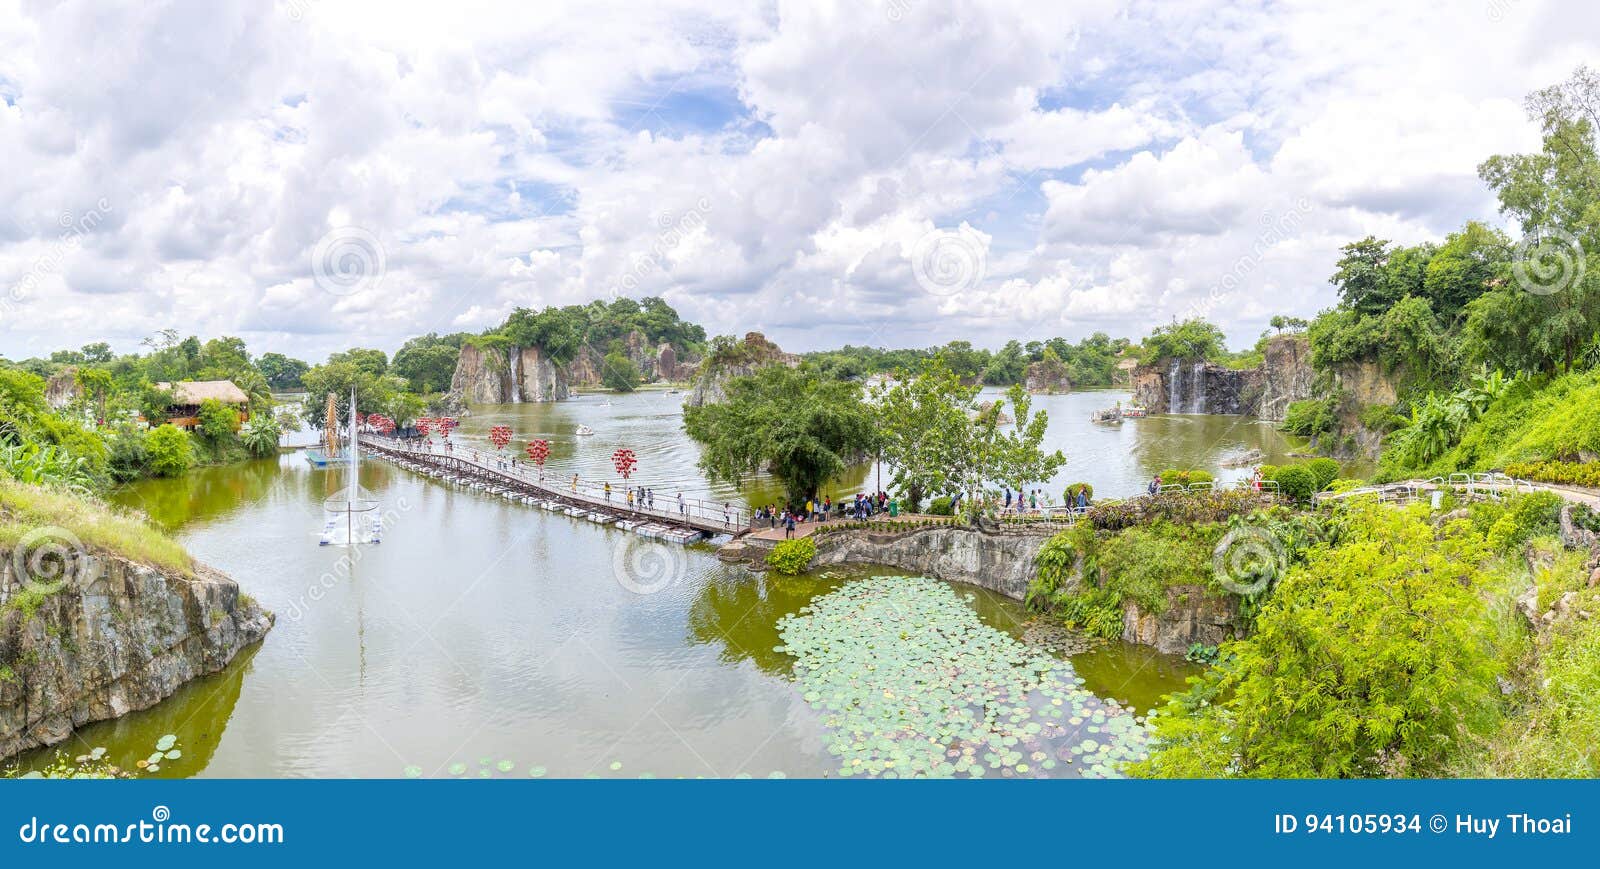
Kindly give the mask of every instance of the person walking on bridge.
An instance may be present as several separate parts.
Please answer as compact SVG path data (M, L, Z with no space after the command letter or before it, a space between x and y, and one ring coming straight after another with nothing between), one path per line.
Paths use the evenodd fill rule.
M603 487L604 498L608 504L611 498L612 490L611 484L607 480Z
M683 495L681 489L677 494L677 504L680 515L686 520L687 518L687 511Z

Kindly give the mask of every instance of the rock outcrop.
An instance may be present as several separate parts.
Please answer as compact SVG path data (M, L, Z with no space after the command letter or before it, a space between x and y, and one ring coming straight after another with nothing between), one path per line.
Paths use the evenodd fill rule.
M544 351L536 347L482 348L466 343L462 348L451 383L451 396L467 403L491 404L553 401L567 398L569 394L567 375L561 366L555 365Z
M1043 360L1029 364L1026 368L1024 382L1025 389L1031 393L1062 393L1071 391L1071 383L1066 366L1058 360Z
M1235 638L1238 607L1236 598L1210 596L1202 585L1186 585L1167 588L1167 607L1161 613L1146 613L1130 602L1125 605L1123 637L1125 641L1149 646L1167 654L1182 654L1194 643L1214 647L1227 640Z
M74 553L68 581L55 588L30 587L17 575L11 552L0 550L0 758L65 740L77 727L155 705L191 679L223 669L240 650L260 641L273 624L273 615L239 592L238 584L222 573L198 564L194 576L173 575L113 555Z
M747 376L762 368L776 364L797 366L801 357L783 351L759 332L749 332L741 342L715 352L702 363L696 375L692 391L686 402L686 406L696 406L723 401L726 397L725 390L727 382L736 377Z
M1132 383L1136 402L1161 413L1254 415L1270 421L1282 421L1290 403L1311 397L1314 377L1308 344L1303 335L1287 335L1273 338L1267 343L1262 364L1253 369L1235 369L1202 360L1164 359L1153 365L1140 366L1134 370Z
M1003 528L985 531L970 526L939 525L898 533L849 531L826 534L819 537L815 565L855 563L884 565L939 579L981 586L1019 601L1026 597L1027 587L1036 574L1035 561L1040 549L1050 536L1050 531Z
M47 380L45 392L46 401L51 408L58 410L68 406L79 397L80 391L77 381L77 367L69 366L59 371Z

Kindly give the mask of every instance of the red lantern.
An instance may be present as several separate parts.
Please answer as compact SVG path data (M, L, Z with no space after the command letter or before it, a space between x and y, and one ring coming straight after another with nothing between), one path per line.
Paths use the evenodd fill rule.
M502 449L512 440L512 431L509 426L501 425L495 425L490 427L489 432L489 439L497 449Z
M415 426L420 435L424 436L428 436L435 422L432 418L422 417L415 420Z
M624 480L629 479L631 472L637 464L634 451L625 448L616 450L612 457L614 467Z
M396 428L396 424L394 420L385 416L379 416L376 425L380 432L387 435L393 432Z
M538 439L529 442L526 447L526 452L530 460L538 467L542 469L549 454L550 453L548 440Z
M450 434L459 424L457 419L448 416L439 418L434 421L437 429L443 437L448 438Z

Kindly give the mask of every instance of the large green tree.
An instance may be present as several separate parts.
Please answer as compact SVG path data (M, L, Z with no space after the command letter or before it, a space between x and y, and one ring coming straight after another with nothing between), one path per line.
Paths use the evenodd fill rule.
M702 446L701 467L714 479L739 486L746 478L767 470L783 484L793 503L817 494L824 484L853 462L874 454L877 445L872 413L863 400L860 384L826 378L809 367L795 368L776 364L728 382L725 401L685 409L685 429Z

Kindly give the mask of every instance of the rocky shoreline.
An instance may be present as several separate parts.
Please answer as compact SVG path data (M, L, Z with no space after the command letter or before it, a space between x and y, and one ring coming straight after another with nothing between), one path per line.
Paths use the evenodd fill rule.
M190 680L225 668L241 650L261 641L274 623L274 616L242 593L233 578L199 563L192 576L175 575L113 555L78 553L61 587L29 585L18 575L10 552L0 550L0 759L67 739L78 727L156 705Z

